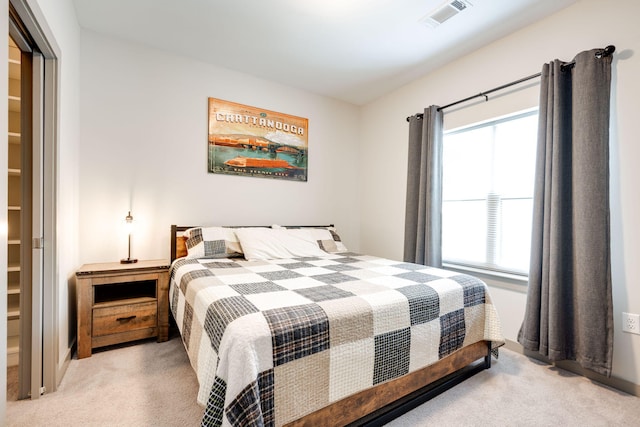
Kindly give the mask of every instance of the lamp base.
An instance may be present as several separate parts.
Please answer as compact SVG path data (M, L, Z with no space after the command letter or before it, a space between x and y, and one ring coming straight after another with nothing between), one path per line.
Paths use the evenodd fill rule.
M128 258L124 259L121 259L120 262L122 264L130 264L138 262L138 259Z

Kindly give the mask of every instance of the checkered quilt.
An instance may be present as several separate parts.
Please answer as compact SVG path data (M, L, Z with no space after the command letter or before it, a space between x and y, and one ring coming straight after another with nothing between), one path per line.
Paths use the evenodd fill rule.
M444 270L352 253L339 253L324 257L247 261L241 258L209 259L180 259L174 262L171 273L170 305L200 385L198 402L206 407L202 424L230 426L283 425L354 393L429 365L465 346L483 340L492 341L496 347L503 342L498 318L485 284L473 277Z

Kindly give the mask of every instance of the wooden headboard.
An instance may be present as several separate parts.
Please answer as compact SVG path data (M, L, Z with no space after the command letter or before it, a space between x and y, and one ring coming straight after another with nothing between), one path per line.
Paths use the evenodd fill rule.
M187 255L186 238L182 236L182 232L198 226L187 226L171 225L171 233L170 246L171 262L178 258L183 257ZM282 226L286 228L319 228L334 227L333 223L328 225L322 225ZM232 228L251 227L264 227L271 228L268 226L228 226Z

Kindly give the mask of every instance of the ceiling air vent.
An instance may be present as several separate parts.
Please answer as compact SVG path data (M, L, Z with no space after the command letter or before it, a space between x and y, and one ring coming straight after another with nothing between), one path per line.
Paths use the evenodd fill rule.
M443 23L472 5L470 2L463 0L454 0L443 4L431 12L421 20L426 25L433 28Z

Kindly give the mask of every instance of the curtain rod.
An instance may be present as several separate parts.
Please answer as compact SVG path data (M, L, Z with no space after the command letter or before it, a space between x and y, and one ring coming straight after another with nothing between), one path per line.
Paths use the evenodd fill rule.
M541 73L537 73L511 82L489 90L481 92L475 95L473 95L438 108L437 110L440 111L458 104L480 97L484 97L487 102L488 100L488 94L501 90L506 88L541 76ZM615 46L609 45L603 49L595 52L595 57L598 58L609 56L615 52ZM561 66L563 70L574 66L576 61L572 61ZM415 115L419 118L423 118L423 113L419 113ZM405 119L410 122L410 116Z

